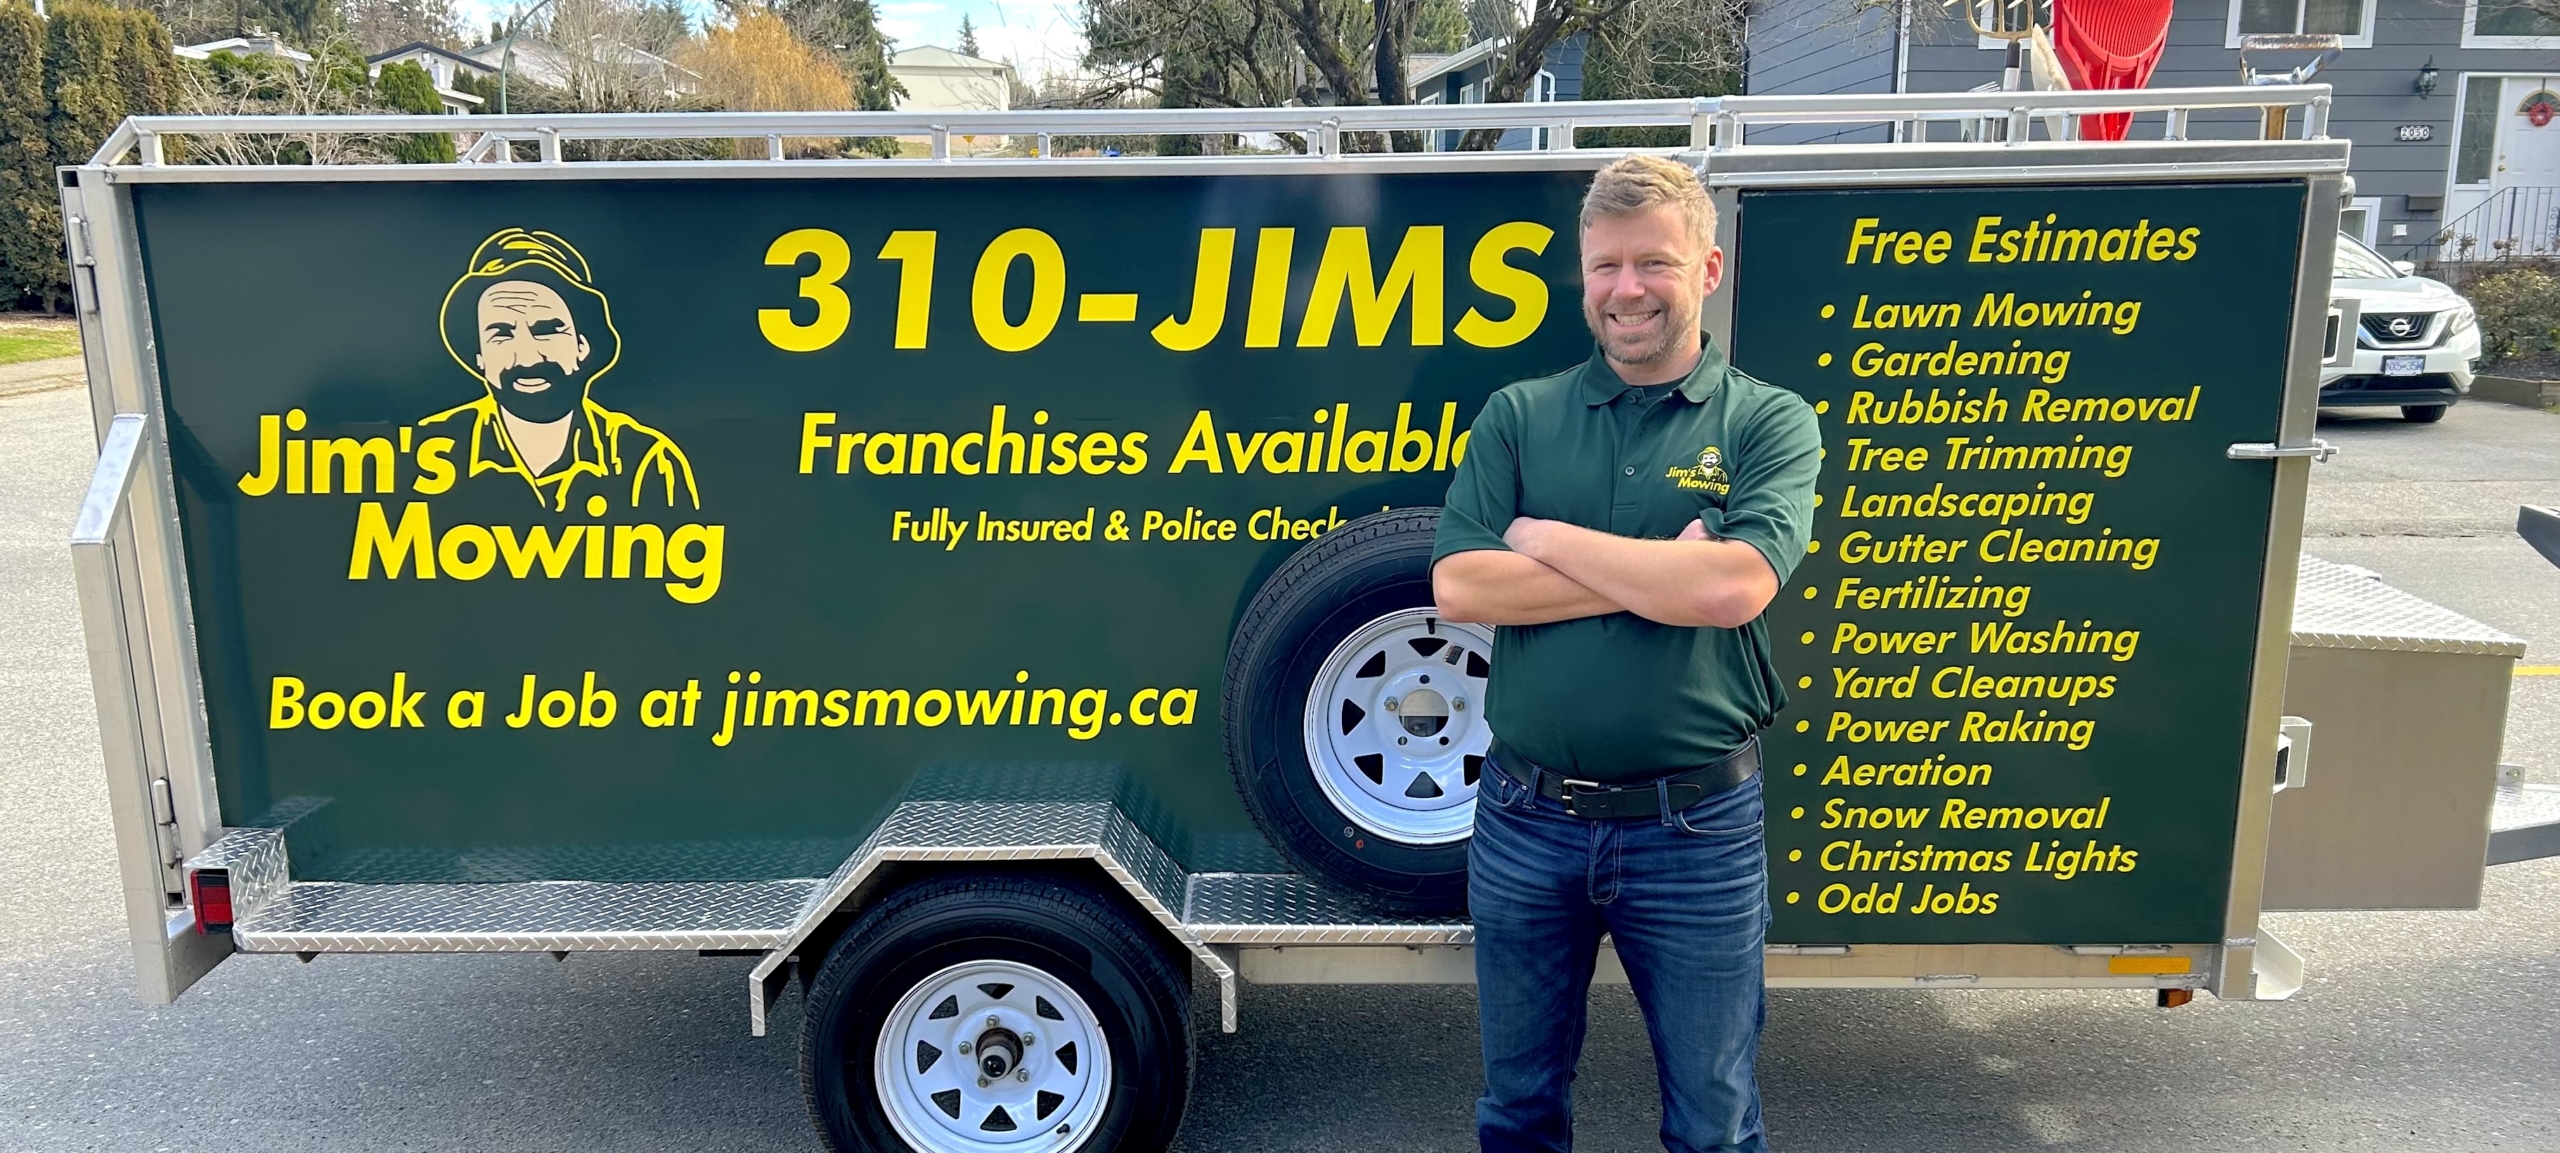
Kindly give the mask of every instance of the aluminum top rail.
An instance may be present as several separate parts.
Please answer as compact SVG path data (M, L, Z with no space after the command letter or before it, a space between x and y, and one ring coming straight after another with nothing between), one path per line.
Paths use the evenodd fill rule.
M1341 133L1519 128L1550 130L1546 148L1571 149L1574 128L1690 125L1692 148L1734 149L1748 126L1780 124L1879 124L1905 126L1952 121L2007 121L2006 143L2026 143L2032 119L2107 113L2166 113L2166 139L2185 140L2189 114L2198 111L2303 109L2300 140L2326 139L2331 89L2325 84L2097 91L1995 92L1708 97L1689 99L1450 105L1347 106L1244 109L1038 109L998 112L754 112L471 115L142 116L128 119L101 145L91 165L161 165L167 136L222 135L458 133L476 135L456 163L513 163L513 142L534 142L541 163L563 163L562 142L574 140L766 140L769 160L783 159L785 138L876 136L928 138L935 160L960 160L949 150L952 136L1033 136L1044 158L1054 136L1298 133L1307 137L1307 158L1344 158Z

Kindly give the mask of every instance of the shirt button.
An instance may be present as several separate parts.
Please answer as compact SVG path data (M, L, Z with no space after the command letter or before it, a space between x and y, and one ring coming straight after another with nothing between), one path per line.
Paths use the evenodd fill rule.
M1636 471L1634 467L1629 466L1624 469L1624 474L1628 476L1633 476Z

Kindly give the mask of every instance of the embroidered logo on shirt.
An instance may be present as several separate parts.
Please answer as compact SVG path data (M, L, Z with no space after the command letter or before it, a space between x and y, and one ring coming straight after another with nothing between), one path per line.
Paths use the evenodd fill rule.
M1701 450L1694 465L1671 467L1665 477L1674 481L1677 487L1686 490L1704 490L1720 497L1729 494L1730 479L1723 465L1721 450L1715 446L1709 446Z

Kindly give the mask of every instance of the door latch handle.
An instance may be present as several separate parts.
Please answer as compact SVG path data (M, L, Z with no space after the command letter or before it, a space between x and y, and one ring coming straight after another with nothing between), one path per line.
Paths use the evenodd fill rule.
M2338 453L2338 447L2320 438L2313 438L2305 445L2284 445L2262 442L2249 442L2230 444L2226 450L2227 458L2237 460L2268 460L2295 457L2308 457L2323 463Z

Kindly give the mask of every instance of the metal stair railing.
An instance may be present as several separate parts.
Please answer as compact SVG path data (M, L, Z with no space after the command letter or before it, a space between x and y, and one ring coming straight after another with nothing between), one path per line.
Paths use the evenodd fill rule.
M2560 256L2560 186L2513 186L2498 190L2411 248L2408 258L2420 264L2444 266L2495 263Z

